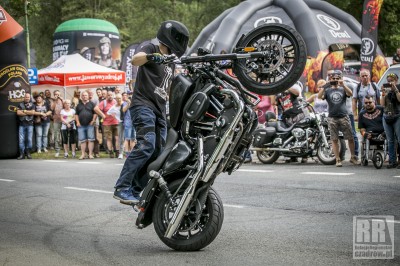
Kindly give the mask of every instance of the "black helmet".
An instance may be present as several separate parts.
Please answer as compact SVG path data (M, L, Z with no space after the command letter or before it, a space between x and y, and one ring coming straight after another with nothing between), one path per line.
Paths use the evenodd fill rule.
M186 51L189 39L189 32L185 25L177 21L172 20L168 20L163 22L160 27L157 34L158 41L168 47L171 51L173 53L179 57L181 57Z

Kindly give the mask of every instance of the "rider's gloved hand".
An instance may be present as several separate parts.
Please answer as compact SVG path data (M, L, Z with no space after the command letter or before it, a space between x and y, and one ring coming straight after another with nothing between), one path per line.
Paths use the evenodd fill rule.
M155 53L151 54L147 54L146 59L149 61L151 61L157 64L160 64L164 62L164 57L159 53Z

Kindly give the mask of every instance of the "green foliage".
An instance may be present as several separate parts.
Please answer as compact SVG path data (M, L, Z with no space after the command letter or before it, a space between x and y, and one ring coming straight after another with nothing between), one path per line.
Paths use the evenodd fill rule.
M36 65L38 69L52 63L52 48L53 34L58 25L67 20L78 18L95 18L107 20L118 27L121 37L122 50L132 43L154 38L161 22L167 19L174 19L182 22L190 29L190 44L194 41L203 28L228 8L238 5L241 0L227 0L221 1L207 0L87 0L31 0L28 9L31 48L35 49L37 58ZM380 46L387 55L392 55L397 47L400 47L400 27L397 27L399 21L400 7L398 0L384 0L380 16L379 37ZM25 15L24 6L25 0L2 0L1 4L21 25L25 27ZM362 7L364 0L326 0L354 16L360 22Z
M400 28L397 26L400 20L400 2L397 0L383 0L383 2L380 13L379 17L378 42L382 50L386 56L392 56L400 45ZM364 0L328 0L326 1L336 6L345 11L353 16L361 23L362 12L363 8Z

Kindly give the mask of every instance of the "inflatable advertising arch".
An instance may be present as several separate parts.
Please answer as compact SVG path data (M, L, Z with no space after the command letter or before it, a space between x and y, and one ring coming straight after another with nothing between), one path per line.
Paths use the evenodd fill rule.
M360 61L361 33L361 25L354 17L325 1L319 0L247 0L232 8L227 10L203 29L189 50L188 54L195 53L199 47L206 47L216 55L223 50L231 52L241 35L261 25L271 23L280 23L288 25L296 29L302 36L306 43L309 59L303 77L312 92L317 79L325 77L324 73L328 68L343 69L345 60ZM388 66L382 55L381 51L378 47L375 63L375 69L372 76L376 82Z
M17 107L24 99L25 93L30 91L30 86L28 78L28 72L26 68L26 47L24 31L22 27L0 6L0 124L1 122L0 138L3 142L0 146L0 159L16 158L18 153L18 125L16 113Z

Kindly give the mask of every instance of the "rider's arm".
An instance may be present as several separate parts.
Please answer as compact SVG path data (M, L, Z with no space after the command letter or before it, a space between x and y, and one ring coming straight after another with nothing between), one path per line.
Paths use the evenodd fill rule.
M143 65L148 62L147 58L147 54L144 52L140 52L135 55L134 55L132 59L131 64L135 66L139 66Z

